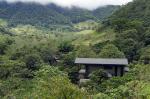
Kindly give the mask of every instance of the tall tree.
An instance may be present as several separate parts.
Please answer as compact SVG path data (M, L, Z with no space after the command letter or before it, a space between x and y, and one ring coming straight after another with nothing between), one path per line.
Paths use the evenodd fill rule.
M108 45L104 46L99 54L99 57L106 58L124 58L125 57L124 53L119 50L115 45L111 44L106 44Z

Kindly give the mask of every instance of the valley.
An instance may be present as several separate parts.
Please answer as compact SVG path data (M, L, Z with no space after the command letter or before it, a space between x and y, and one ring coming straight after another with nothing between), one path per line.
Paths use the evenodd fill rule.
M96 99L150 99L150 59L150 28L149 24L150 4L149 0L135 0L123 6L115 6L111 5L100 7L94 10L89 10L77 7L68 8L62 7L52 3L46 5L42 5L37 3L22 3L24 2L9 3L5 1L0 1L0 99L89 99L87 98ZM106 67L103 69L97 69L88 75L88 81L80 84L79 71L85 69L84 64L75 64L75 59L84 59L104 59L106 64L109 64L108 60L118 60L120 59L127 60L128 65L126 64L128 68L127 72L119 76L111 75L111 77L106 69L113 69L110 67ZM111 65L118 66L111 63ZM116 63L118 62L114 61L112 62Z

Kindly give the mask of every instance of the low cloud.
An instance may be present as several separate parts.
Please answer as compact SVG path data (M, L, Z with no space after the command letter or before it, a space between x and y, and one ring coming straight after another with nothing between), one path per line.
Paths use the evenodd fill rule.
M15 2L19 1L24 2L37 2L43 4L54 3L58 5L66 7L77 6L82 8L93 9L94 9L100 6L109 5L123 5L133 0L7 0L5 1L11 2Z

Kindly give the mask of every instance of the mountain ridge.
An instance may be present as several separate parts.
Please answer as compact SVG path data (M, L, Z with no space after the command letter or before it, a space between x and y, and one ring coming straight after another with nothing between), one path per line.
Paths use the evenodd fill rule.
M59 6L55 4L51 3L52 4L43 5L36 3L24 3L20 2L12 3L8 3L3 1L1 2L0 3L0 18L3 19L7 20L11 25L23 24L27 24L45 26L54 25L58 24L65 25L70 25L73 23L77 23L89 20L94 20L96 21L101 20L106 17L112 14L111 12L110 14L110 9L107 13L107 7L112 10L112 12L116 10L118 7L117 5L115 9L115 6L111 7L112 6L106 6L106 9L103 11L98 12L101 13L106 13L103 15L104 14L99 14L100 16L94 14L94 11L97 11L95 10L91 11L89 10L76 7L68 8ZM98 18L101 17L103 18ZM98 9L100 9L99 7Z

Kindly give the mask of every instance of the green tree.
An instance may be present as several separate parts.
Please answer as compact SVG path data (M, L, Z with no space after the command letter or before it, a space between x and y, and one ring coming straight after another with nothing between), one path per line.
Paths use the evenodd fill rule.
M99 54L99 57L104 58L124 58L125 57L124 53L119 50L115 45L111 44L106 44L108 45L104 46Z
M150 64L150 46L146 47L142 49L141 50L140 55L140 59L142 63L146 64Z
M98 54L102 49L104 46L110 43L110 41L107 41L103 42L97 43L92 46L92 48L94 51L95 52Z
M124 18L120 18L118 19L112 20L112 26L114 27L115 31L116 31L120 33L125 30L129 28L129 20L128 20Z
M93 99L112 99L112 98L108 96L109 95L102 93L98 93L100 94L94 95Z
M58 47L60 52L65 53L67 53L73 50L74 49L73 45L69 42L67 41L65 41L61 43Z
M104 70L100 69L98 70L97 70L91 73L90 76L89 76L91 81L98 84L101 84L103 81L108 79L108 75L107 74Z
M75 54L75 52L70 52L70 53L63 55L63 60L62 58L63 64L63 65L68 66L74 66Z
M119 37L123 39L122 40L126 39L131 38L135 40L139 40L140 36L139 38L138 31L135 29L128 29L130 30L126 30L121 33L120 34L121 37Z
M23 99L26 98L34 98L32 99L42 98L47 99L45 98L52 99L87 99L86 94L87 96L86 92L85 92L81 90L75 85L72 84L65 73L64 72L59 70L57 67L49 66L42 66L41 69L35 72L35 78L31 81L29 82L31 87L25 86L22 85L20 88L15 91L13 91L5 96L5 98L11 97L18 98L22 97ZM19 89L21 88L22 90Z
M102 92L102 88L101 84L105 81L108 80L108 76L107 72L102 69L97 69L99 70L94 71L89 75L90 81L89 81L81 86L84 86L89 93L95 93Z
M25 63L20 61L14 61L6 59L3 59L2 62L2 64L0 64L0 79L6 79L12 77L14 77L27 78L32 76L28 76L32 74L30 73L29 72L26 68Z
M5 52L8 46L12 44L13 43L13 39L12 39L8 36L6 36L0 35L0 54L5 54Z
M96 54L92 49L93 48L88 47L90 46L81 45L80 46L76 48L76 56L82 58L92 58L97 57Z
M39 69L39 68L41 62L41 58L36 54L32 54L30 55L26 55L25 58L25 63L28 69L33 70L35 70Z
M144 34L144 39L145 45L149 45L150 43L150 27Z
M50 48L46 48L48 47L44 48L41 48L40 55L44 62L50 64L51 65L55 63L55 57L54 56L55 52Z
M79 69L78 71L78 65L77 67L74 63L75 59L75 52L70 52L70 53L63 55L62 63L63 62L62 64L65 65L61 68L64 70L68 72L69 80L70 78L71 82L77 84L78 80L78 73Z
M115 45L120 49L121 49L122 53L123 51L125 55L129 60L129 61L133 61L135 58L137 54L137 50L141 48L139 47L142 47L142 44L141 43L137 43L139 42L131 38L125 39L123 39L119 37L119 39L118 37L115 41Z

